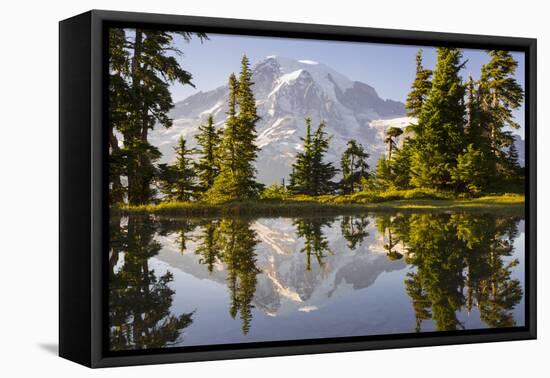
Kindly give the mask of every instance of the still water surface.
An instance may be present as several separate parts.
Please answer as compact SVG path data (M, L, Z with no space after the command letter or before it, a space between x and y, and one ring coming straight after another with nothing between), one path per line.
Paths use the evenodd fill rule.
M524 326L524 217L469 213L389 213L318 218L178 218L159 216L111 216L111 248L109 252L109 340L111 350L121 350L268 341Z

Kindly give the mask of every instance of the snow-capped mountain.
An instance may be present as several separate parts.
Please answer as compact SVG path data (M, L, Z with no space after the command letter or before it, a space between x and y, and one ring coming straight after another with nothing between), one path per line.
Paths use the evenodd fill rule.
M297 152L303 148L300 138L305 134L305 116L310 115L314 129L322 119L327 125L326 131L333 136L328 160L338 162L348 140L355 139L363 145L371 155L371 164L376 161L385 148L383 143L384 131L390 126L406 126L410 121L405 115L403 103L380 98L373 87L361 82L353 81L324 64L308 60L297 60L271 55L253 66L253 87L260 119L257 125L257 141L260 151L257 161L258 178L262 183L269 184L288 177ZM195 145L194 136L199 125L206 120L209 114L213 114L217 127L223 127L227 109L228 87L224 85L212 91L197 93L176 104L171 113L174 123L173 128L155 130L151 136L153 143L161 149L164 161L171 161L173 157L172 147L181 133L191 146Z
M319 310L342 297L352 295L354 291L368 288L384 273L403 269L407 266L403 259L392 261L387 257L385 247L387 240L376 229L372 218L365 231L369 234L354 250L350 249L340 230L340 219L331 227L323 227L323 233L328 241L328 250L323 252L323 266L311 255L311 269L307 271L307 256L301 252L305 242L296 235L296 227L290 218L262 218L252 223L251 228L255 233L258 243L255 249L255 264L259 271L254 296L254 306L270 316L280 316L298 311L307 312ZM205 266L199 262L200 258L196 253L197 245L193 239L200 235L200 231L196 230L186 235L189 239L185 252L181 254L176 234L156 238L164 247L156 257L173 268L178 269L200 279L226 284L227 274L224 264L216 262L212 274L208 272ZM401 243L393 248L397 252L405 255L405 249Z

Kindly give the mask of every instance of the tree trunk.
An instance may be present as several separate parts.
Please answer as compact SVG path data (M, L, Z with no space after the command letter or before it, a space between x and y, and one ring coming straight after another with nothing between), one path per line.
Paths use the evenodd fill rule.
M142 31L136 28L131 69L132 81L132 91L134 96L133 111L132 115L136 124L136 129L139 129L139 116L142 105L140 102L141 96L139 96L140 80L140 64L142 51L143 35ZM139 159L134 156L130 156L130 160L127 174L128 184L128 200L131 205L140 204L140 195L141 189L138 177L139 165ZM129 133L128 143L134 148L138 130Z
M120 178L120 172L115 172L115 175L111 176L112 182L112 186L110 195L111 197L111 204L119 203L123 201L123 189L122 184ZM120 149L118 145L118 141L115 135L114 136L114 131L112 127L110 129L109 141L111 149L111 155L119 157L120 155Z

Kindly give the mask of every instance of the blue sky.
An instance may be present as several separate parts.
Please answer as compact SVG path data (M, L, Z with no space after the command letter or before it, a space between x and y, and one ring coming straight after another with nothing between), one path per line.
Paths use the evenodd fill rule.
M197 38L188 43L177 37L175 42L185 55L179 59L184 68L192 73L196 89L189 86L173 85L171 89L175 101L179 101L199 91L208 91L225 84L230 73L239 71L240 60L243 54L247 55L253 65L271 54L297 59L307 59L317 61L331 67L350 79L366 83L375 88L380 97L404 102L415 74L415 55L420 46L411 46L357 42L326 41L265 37L239 36L208 34L210 39L201 43ZM464 49L463 56L468 61L462 75L465 80L471 74L474 79L478 79L481 66L488 61L488 56L484 50ZM524 88L524 77L525 61L523 53L513 52L513 56L519 62L516 78ZM434 68L436 60L435 47L422 47L424 51L424 65L429 68ZM523 136L524 111L523 107L514 113L516 120L522 127L516 132Z

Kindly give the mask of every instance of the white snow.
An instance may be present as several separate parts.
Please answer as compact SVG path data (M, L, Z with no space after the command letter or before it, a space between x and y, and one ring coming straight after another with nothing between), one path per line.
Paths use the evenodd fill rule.
M285 84L287 84L297 79L301 73L302 73L303 69L299 69L297 70L283 75L277 80L277 84L273 90L269 93L268 97L270 97L275 93Z
M259 134L257 138L256 145L261 148L269 144L274 141L278 141L282 139L286 136L293 135L297 130L278 130L279 126L286 120L289 118L283 117L279 118L268 127Z
M281 247L281 242L295 241L287 235L283 234L273 233L272 229L256 221L251 227L257 234L260 240L272 249L276 254L283 255L287 255L289 251L284 251Z
M395 127L399 128L404 129L409 125L416 122L416 118L412 117L398 117L400 118L388 119L382 119L374 120L369 123L369 127L375 129L377 136L380 141L384 140L386 136L386 131L391 127ZM377 146L373 146L382 151L384 146L381 142ZM402 137L398 139L398 143L399 147L404 138Z
M403 128L407 126L412 123L416 122L416 119L412 117L398 117L400 118L386 119L380 119L371 121L369 126L378 129L382 128L384 130L390 127L396 127Z
M296 60L289 58L278 56L275 58L281 67L281 71L285 74L290 72L294 72L298 69L305 69L311 75L317 86L319 86L326 95L328 95L331 100L337 101L334 89L334 81L342 91L352 87L354 83L350 79L331 68L325 65L309 60ZM330 74L332 81L328 78Z
M302 312L306 312L309 313L309 312L318 310L318 307L313 305L309 305L311 306L304 306L299 308L298 311Z
M315 65L319 64L318 62L311 60L303 59L305 60L298 60L298 62L305 64L311 65Z
M223 106L223 102L217 102L214 106L209 109L203 111L198 115L200 116L212 114L214 115L217 109L218 110Z

